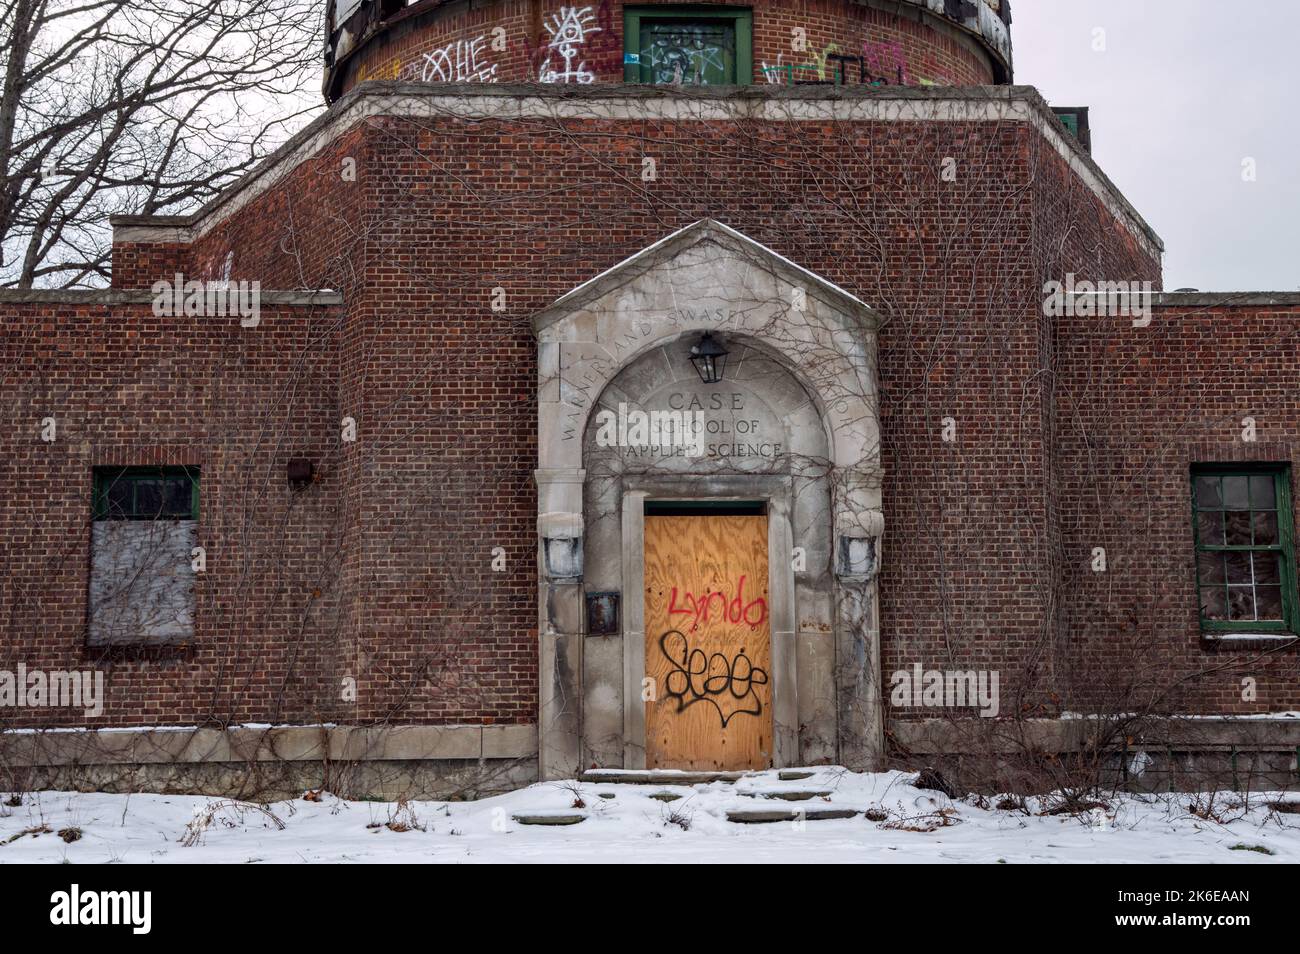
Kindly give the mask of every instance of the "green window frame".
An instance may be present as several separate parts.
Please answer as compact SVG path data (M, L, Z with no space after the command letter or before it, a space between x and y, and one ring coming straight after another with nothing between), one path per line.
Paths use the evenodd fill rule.
M1195 464L1191 471L1191 497L1196 559L1196 589L1201 627L1204 632L1295 633L1297 608L1289 465L1281 464L1235 464Z
M624 81L630 83L653 84L653 63L642 62L643 44L655 26L690 25L721 27L731 30L734 37L734 54L726 54L724 65L727 74L726 83L717 85L750 85L753 75L752 30L752 9L747 7L696 5L668 5L624 7Z
M95 520L197 520L199 516L199 471L197 467L136 466L132 467L98 468L94 471L94 488L93 507Z

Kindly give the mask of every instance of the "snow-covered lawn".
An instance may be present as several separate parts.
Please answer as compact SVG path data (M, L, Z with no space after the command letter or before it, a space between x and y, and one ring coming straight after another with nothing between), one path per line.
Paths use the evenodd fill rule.
M25 795L17 807L0 801L0 862L59 863L448 862L998 862L1293 863L1300 860L1300 815L1271 808L1269 803L1297 796L1252 794L1246 807L1231 793L1218 795L1211 813L1218 821L1191 813L1191 795L1123 796L1077 814L1044 814L1051 802L1029 801L1028 811L998 806L998 800L953 799L911 786L917 776L900 773L862 774L822 767L806 780L780 781L775 770L727 783L689 784L541 783L513 793L474 802L416 802L405 804L341 800L327 794L257 807L215 798L145 794L119 795L44 792ZM832 809L865 812L846 819L743 824L727 820L727 812ZM582 822L567 826L522 825L515 815L584 815ZM776 793L815 792L809 800L787 801L770 796Z

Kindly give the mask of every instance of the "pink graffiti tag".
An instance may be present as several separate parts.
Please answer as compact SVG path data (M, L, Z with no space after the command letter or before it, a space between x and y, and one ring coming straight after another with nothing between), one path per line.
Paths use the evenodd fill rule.
M675 585L670 592L668 615L683 615L691 617L690 631L695 631L701 623L709 623L711 610L716 600L721 610L719 620L735 624L744 623L755 629L767 619L767 603L761 596L746 602L743 593L746 576L741 574L734 593L729 601L726 592L719 590L698 594L686 591L681 595L682 604L678 605L679 591Z

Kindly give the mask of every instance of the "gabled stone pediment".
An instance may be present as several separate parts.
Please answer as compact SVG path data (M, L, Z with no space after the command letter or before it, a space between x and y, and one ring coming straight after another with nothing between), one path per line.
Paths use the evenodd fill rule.
M792 289L802 287L806 293L822 297L828 304L861 321L864 329L875 330L879 326L880 316L861 300L836 284L797 264L740 232L713 219L702 219L667 236L572 289L532 318L534 333L539 333L554 322L605 298L613 292L681 259L697 246L712 246L731 253L738 262L746 263L782 281Z

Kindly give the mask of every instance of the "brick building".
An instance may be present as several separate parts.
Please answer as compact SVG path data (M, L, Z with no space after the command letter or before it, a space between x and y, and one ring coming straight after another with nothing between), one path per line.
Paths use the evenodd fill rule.
M1160 292L1162 242L1089 156L1087 110L1050 107L1032 87L1013 85L1008 0L816 0L745 5L334 0L328 19L324 114L255 171L191 217L115 217L111 290L4 293L4 469L1 669L103 676L102 706L6 704L2 764L25 782L218 788L330 783L355 790L479 792L592 768L734 769L834 762L858 768L1000 754L1006 765L1105 747L1143 751L1162 777L1207 766L1293 778L1299 735L1279 713L1298 708L1292 471L1300 436L1292 385L1300 295ZM255 288L257 301L215 308L211 288Z

